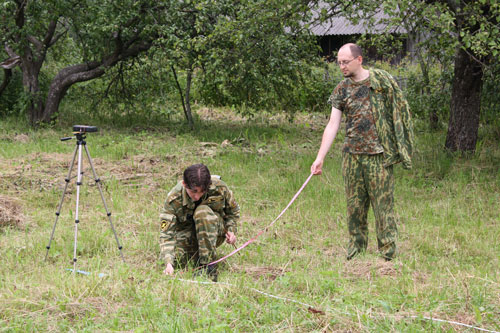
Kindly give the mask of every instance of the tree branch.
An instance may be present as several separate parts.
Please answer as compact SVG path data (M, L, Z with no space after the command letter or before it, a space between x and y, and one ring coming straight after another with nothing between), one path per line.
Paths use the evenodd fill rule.
M30 35L28 36L27 37L28 41L34 45L37 51L41 52L43 50L44 46L44 44L36 38L34 36Z
M54 35L57 25L57 21L51 20L53 21L50 21L48 28L43 41L43 46L44 44L46 48L50 47L52 39Z
M12 58L19 57L18 54L16 54L12 48L6 43L5 43L4 47L8 55Z

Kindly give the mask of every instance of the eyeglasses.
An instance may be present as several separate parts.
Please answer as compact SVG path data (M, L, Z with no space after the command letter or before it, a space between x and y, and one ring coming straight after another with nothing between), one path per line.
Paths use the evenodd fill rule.
M338 61L337 60L337 65L340 66L345 66L349 64L351 62L357 58L354 58L350 60Z

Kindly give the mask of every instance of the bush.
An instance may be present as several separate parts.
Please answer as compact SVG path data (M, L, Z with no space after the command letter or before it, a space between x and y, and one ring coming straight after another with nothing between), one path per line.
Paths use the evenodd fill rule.
M12 75L9 84L3 92L0 98L0 116L6 116L17 115L21 113L23 109L21 105L19 105L20 96L23 94L22 77L21 72L17 69L12 70ZM0 72L1 73L0 78L0 84L4 79L4 73L2 69Z
M277 111L284 111L292 115L298 111L323 112L328 110L327 99L337 81L339 73L332 69L329 65L319 62L313 65L302 63L296 67L296 71L288 73L280 77L270 77L258 72L247 73L243 76L236 76L230 80L224 80L213 73L200 73L195 82L196 94L202 103L217 106L231 106L239 111L250 115L258 110Z
M95 120L103 122L111 120L121 122L125 125L129 122L141 121L154 123L161 118L168 119L175 114L180 114L182 109L179 105L179 98L172 75L170 67L160 55L151 53L136 59L127 61L109 69L103 77L90 81L77 84L71 87L64 100L66 105L70 105L75 108L70 113L80 110L80 112L91 113ZM72 115L64 115L67 117Z
M451 83L453 75L453 69L445 68L444 66L436 65L429 67L428 82L423 74L420 65L405 61L397 66L392 66L387 63L376 62L374 67L380 68L386 70L391 73L398 83L403 91L409 104L413 116L420 119L429 127L431 116L436 116L437 121L435 125L439 127L444 127L445 123L448 119L451 95Z
M483 123L491 124L495 123L499 129L500 127L499 115L500 111L500 78L492 73L488 72L485 75L485 77L482 89L481 110L481 115Z

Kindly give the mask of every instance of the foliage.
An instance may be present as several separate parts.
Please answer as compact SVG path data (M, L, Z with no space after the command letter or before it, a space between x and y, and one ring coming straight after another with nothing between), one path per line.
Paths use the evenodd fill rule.
M293 110L304 106L304 94L297 94L294 88L307 83L313 75L310 70L310 64L319 65L315 56L314 41L299 23L306 18L309 11L302 1L275 1L242 1L232 16L222 17L210 39L212 47L208 52L201 78L201 96L207 102L219 105L230 105L248 110L255 110L259 108Z
M125 59L136 56L150 47L154 38L154 26L166 21L155 22L152 18L151 11L160 10L161 2L142 0L121 1L119 5L114 1L87 2L75 1L21 1L5 0L0 2L0 7L5 8L0 13L0 42L6 49L10 56L20 55L24 89L26 93L31 95L32 102L28 113L32 124L42 121L47 121L57 113L59 103L71 85L96 78L104 74L105 70ZM39 85L41 71L46 67L47 59L51 51L58 48L52 56L63 55L56 72L49 80L50 85L45 89ZM68 54L57 52L63 49L69 50ZM54 45L67 44L61 48ZM73 49L66 46L71 45Z
M82 112L99 119L103 122L111 122L119 119L124 120L124 116L145 122L156 123L158 118L165 117L167 121L172 115L177 114L177 99L175 84L167 61L161 53L151 51L134 59L127 60L107 71L105 75L101 78L72 87L67 94L63 108L66 113L77 113ZM68 114L62 118L66 119L72 115Z
M500 77L495 74L500 72L500 68L496 65L490 68L490 70L485 73L482 95L481 106L481 116L484 124L497 124L498 131L500 131L500 86Z
M375 55L376 53L377 59L375 60L386 61L394 64L400 62L405 55L403 50L403 43L407 36L406 34L402 34L398 35L394 34L384 34L378 35L366 34L361 36L356 42L357 46L358 45L364 50L365 54L370 53L370 50L376 50Z
M306 28L299 22L307 21L310 13L307 3L300 0L247 1L168 1L154 2L145 0L122 3L117 7L114 1L92 2L53 1L40 3L30 1L23 3L6 0L1 3L7 9L2 17L3 42L13 47L13 53L24 55L23 64L28 64L26 50L37 53L41 72L48 73L50 87L38 87L36 70L29 84L24 82L26 90L39 97L33 104L43 107L47 103L46 110L38 112L43 119L54 116L60 100L72 84L104 75L105 71L118 71L121 77L134 72L123 70L130 65L125 63L115 70L110 68L129 56L136 57L137 53L130 55L126 49L136 43L146 50L154 39L157 48L163 55L168 67L181 69L180 77L186 73L186 87L180 90L189 109L190 86L192 74L198 86L198 96L208 103L230 105L253 112L258 108L296 111L319 106L317 101L324 97L326 89L325 82L317 79L320 74L310 66L321 66L316 57L316 47ZM92 64L87 72L65 77L65 73L76 68L79 63ZM53 36L43 36L49 27L54 27ZM55 96L56 102L43 101L46 95L50 97ZM22 20L13 21L16 12L21 15ZM25 73L31 71L24 68Z
M467 1L463 7L456 7L456 15L458 20L462 20L466 22L464 29L460 31L461 43L463 47L469 50L479 59L487 58L490 64L496 64L500 56L500 29L498 25L500 22L500 3L495 0L480 0L478 1Z
M9 83L6 88L3 92L0 97L0 117L22 113L24 109L24 106L20 107L19 104L19 100L22 93L22 78L19 71L14 70L11 78ZM0 82L2 82L4 75L3 71L0 69Z
M138 59L135 71L126 70L129 66L121 66L115 70L120 73L121 81L113 79L117 83L122 82L120 89L125 91L123 84L134 93L119 94L120 100L110 104L121 105L127 98L137 111L150 108L158 98L158 87L163 87L162 95L167 93L172 107L179 99L171 94L178 82L183 100L189 109L190 95L198 102L210 105L225 105L234 107L247 115L252 115L260 109L285 111L291 114L299 110L324 110L326 98L330 91L332 83L325 79L324 65L317 60L312 39L304 35L309 32L301 28L295 21L301 17L298 12L305 10L298 2L293 6L285 6L279 12L275 8L280 4L257 2L191 1L172 3L170 9L171 25L158 27L160 36L146 61ZM107 93L113 93L118 85L105 83ZM155 74L153 62L158 62L162 75ZM133 75L136 70L150 72L148 76ZM175 70L180 82L172 80L172 72L169 68ZM190 74L193 76L193 89L188 86ZM286 29L294 25L295 33ZM115 77L111 70L107 75ZM268 17L265 21L257 18ZM134 86L143 88L138 91ZM139 97L149 94L148 98ZM134 103L131 96L137 99Z
M405 94L413 114L423 120L428 120L433 113L442 121L447 119L449 115L449 111L451 94L451 79L453 74L449 68L443 68L438 63L428 69L428 82L424 77L420 66L413 64L402 63L399 67L401 75L405 78L404 89ZM438 126L444 127L442 122Z

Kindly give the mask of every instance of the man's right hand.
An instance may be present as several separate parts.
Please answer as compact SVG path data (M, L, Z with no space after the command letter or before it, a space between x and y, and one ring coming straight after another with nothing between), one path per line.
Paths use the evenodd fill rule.
M323 161L319 160L315 160L313 164L311 166L311 173L315 175L321 175L322 173L322 171Z
M173 275L174 271L174 269L172 265L173 264L168 263L164 271L162 272L166 275Z

